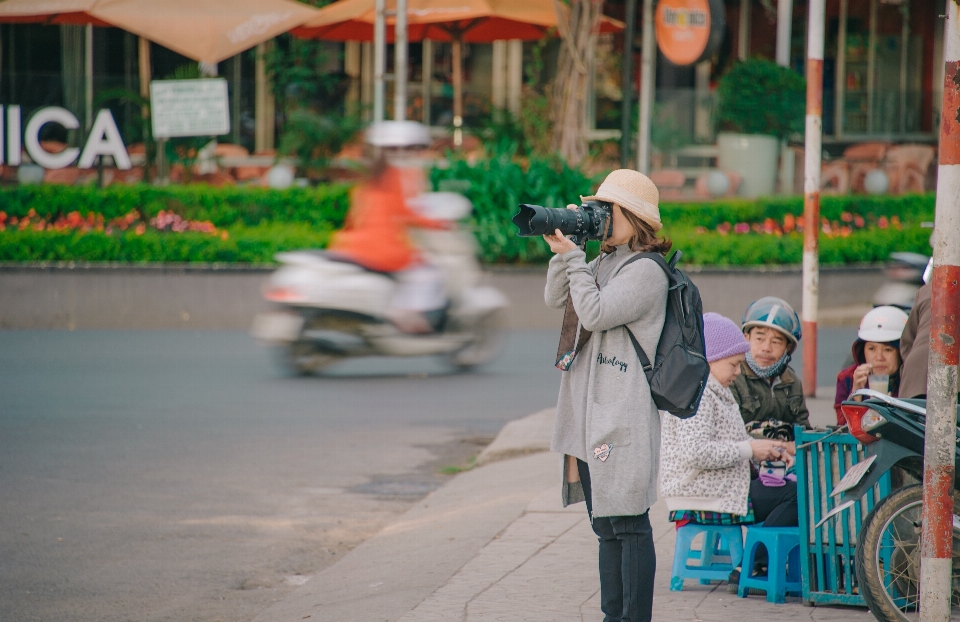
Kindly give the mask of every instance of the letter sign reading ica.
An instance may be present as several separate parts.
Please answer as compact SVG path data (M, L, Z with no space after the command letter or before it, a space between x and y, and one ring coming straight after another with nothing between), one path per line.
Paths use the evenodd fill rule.
M666 58L675 65L691 65L704 59L714 53L722 40L725 27L723 0L659 0L655 16L655 32L659 48Z
M123 170L131 169L131 162L110 109L101 109L98 113L82 150L76 147L69 147L58 153L47 152L42 146L39 138L41 128L48 123L56 123L68 130L80 129L80 123L74 114L62 107L45 107L36 111L27 123L23 138L23 145L32 160L45 169L58 169L70 166L79 158L78 168L93 168L97 156L111 156L117 168ZM6 118L6 131L8 163L15 165L20 164L20 106L8 106ZM3 107L0 107L0 119L3 119Z

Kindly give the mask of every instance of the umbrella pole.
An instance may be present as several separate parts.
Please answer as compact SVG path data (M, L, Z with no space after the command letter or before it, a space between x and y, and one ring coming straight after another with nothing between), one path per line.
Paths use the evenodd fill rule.
M637 160L637 170L645 174L649 174L650 168L651 123L655 84L654 78L656 53L655 48L653 18L653 0L644 0L643 6L641 72L641 78L639 108L639 122Z
M396 9L395 34L395 66L394 119L400 121L405 120L407 97L407 85L408 63L407 0L397 0Z
M374 107L373 122L376 123L385 120L385 100L384 79L386 55L386 50L385 0L375 0L374 46Z
M93 110L93 25L87 24L85 31L85 51L84 55L85 73L85 131L89 132L92 126Z
M453 96L453 120L455 128L454 135L454 145L458 147L462 144L462 114L463 110L462 75L462 40L459 35L452 40L452 62Z
M621 107L621 125L620 162L621 168L627 168L630 158L633 87L633 55L637 0L627 0L625 12L625 25L623 51L621 89L622 96Z

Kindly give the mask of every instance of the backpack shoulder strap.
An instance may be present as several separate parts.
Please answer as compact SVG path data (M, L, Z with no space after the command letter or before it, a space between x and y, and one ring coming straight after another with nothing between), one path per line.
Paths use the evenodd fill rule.
M640 362L641 366L649 381L650 375L653 370L653 365L629 327L623 326L627 331L633 346Z
M626 259L617 269L618 272L630 264L641 259L650 259L659 265L666 275L672 286L677 280L674 266L669 263L660 253L645 252L643 253L637 253Z
M664 271L670 282L674 282L673 270L667 263L663 256L658 253L636 253L624 261L618 268L618 272L630 264L643 258L654 260ZM632 332L627 326L623 326L627 331L644 372L648 378L648 382L653 370L653 364Z

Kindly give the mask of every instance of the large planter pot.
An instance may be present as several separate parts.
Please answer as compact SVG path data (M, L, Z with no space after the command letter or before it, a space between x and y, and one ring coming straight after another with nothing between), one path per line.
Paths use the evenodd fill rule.
M741 182L737 195L750 198L773 195L778 166L779 140L773 136L749 134L719 133L717 139L719 169L735 172L741 176Z

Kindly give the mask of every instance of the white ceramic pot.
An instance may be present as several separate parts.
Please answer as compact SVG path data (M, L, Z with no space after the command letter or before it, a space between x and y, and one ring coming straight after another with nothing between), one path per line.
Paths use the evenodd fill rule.
M741 182L737 192L738 196L749 197L770 196L774 194L774 187L778 168L779 140L773 136L748 134L719 133L717 139L719 169L733 171L741 176Z

